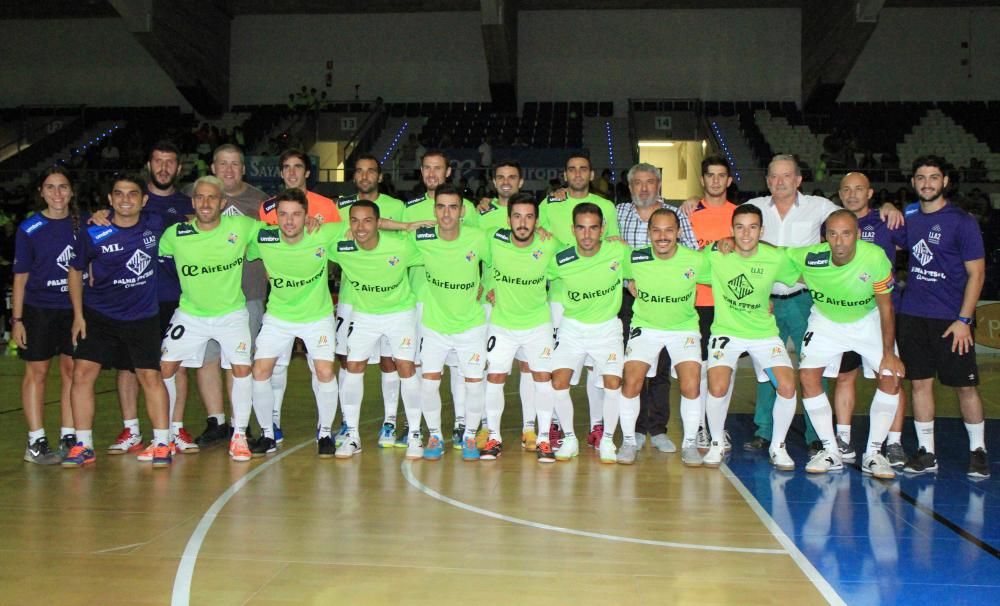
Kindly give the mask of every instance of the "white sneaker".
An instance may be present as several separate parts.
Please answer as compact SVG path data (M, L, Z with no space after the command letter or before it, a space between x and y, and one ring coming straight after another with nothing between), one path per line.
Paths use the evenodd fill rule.
M418 460L423 458L424 450L420 437L416 436L411 436L408 440L405 454L405 458L409 460Z
M630 443L623 443L621 447L618 451L616 462L619 464L628 465L634 464L637 456L637 450L635 445Z
M646 434L635 433L635 441L637 450L641 450L645 444L646 440Z
M118 455L139 452L144 449L141 434L132 434L129 428L124 428L113 443L108 446L107 453L110 455Z
M839 452L824 450L819 451L814 457L812 457L805 467L807 473L819 474L843 469L842 459Z
M555 453L555 458L559 461L568 461L575 457L577 457L579 453L579 443L578 439L575 435L571 437L564 437L562 443Z
M709 449L702 459L701 464L707 467L715 468L720 466L724 457L724 446L717 441L712 441Z
M887 458L879 453L871 455L864 454L862 465L862 472L878 479L894 479L896 474Z
M677 451L676 446L664 432L663 434L658 434L650 438L650 442L651 446L664 453L673 453Z
M353 437L349 437L335 450L335 457L338 458L345 459L350 458L361 451L360 439Z
M702 466L702 455L698 448L696 439L682 442L681 453L681 460L684 465L690 467L697 467Z
M794 471L795 467L794 462L788 454L783 443L770 449L770 463L777 469L783 471Z
M601 463L615 464L617 460L617 451L612 438L605 436L601 438L599 445L599 457Z

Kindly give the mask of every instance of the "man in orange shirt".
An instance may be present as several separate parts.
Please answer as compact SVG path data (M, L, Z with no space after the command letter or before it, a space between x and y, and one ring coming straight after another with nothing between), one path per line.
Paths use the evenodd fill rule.
M299 189L305 193L308 201L308 208L309 216L318 219L323 223L333 223L342 221L335 202L331 199L306 189L307 180L311 173L311 160L305 152L293 148L285 151L279 158L280 173L286 189ZM277 224L276 208L278 204L273 197L261 203L260 214L260 220L273 225Z
M700 179L704 190L703 196L690 212L689 218L700 251L717 240L732 236L732 218L736 205L727 199L727 192L732 183L731 168L727 159L720 155L708 155L702 162ZM710 440L705 421L705 405L708 392L706 370L708 364L702 364L701 416L696 445L682 444L682 461L686 464L700 464L701 458L696 449L708 449ZM707 344L710 337L710 328L714 318L714 302L711 286L698 284L695 303L699 318L700 329L702 336L702 360L707 362ZM727 434L724 441L726 450L732 448Z

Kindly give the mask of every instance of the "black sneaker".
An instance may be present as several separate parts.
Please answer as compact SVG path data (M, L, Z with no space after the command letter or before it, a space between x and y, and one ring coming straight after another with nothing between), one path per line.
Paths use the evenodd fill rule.
M463 439L465 430L465 424L461 424L454 427L452 437L453 448L458 449L462 448Z
M332 436L324 436L318 440L318 451L317 453L319 458L333 458L335 454L336 448Z
M252 457L256 458L264 456L271 453L276 452L277 448L276 441L272 438L262 436L254 442L251 451Z
M540 463L555 463L556 461L553 451L549 442L541 441L536 443L536 451L537 461Z
M60 439L59 446L59 453L62 458L66 457L73 446L75 446L77 442L77 438L75 434L67 434Z
M769 449L770 441L759 436L755 436L751 439L743 444L743 450L750 452L757 452L766 451Z
M219 424L217 419L211 417L207 419L205 431L195 439L195 443L201 448L207 448L222 443L226 443L230 440L232 429L228 423Z
M824 450L823 442L819 440L815 440L809 444L808 453L810 458L814 457L820 452Z
M37 439L32 443L28 444L23 457L25 461L41 465L55 465L62 463L62 458L59 454L52 451L48 443L47 438L43 436Z
M480 452L480 459L485 460L496 460L501 455L502 447L502 443L496 440L491 439L486 444L484 448Z
M904 449L900 443L887 443L884 448L885 457L893 468L900 469L904 466L907 460Z
M841 456L844 461L854 461L856 458L856 453L850 444L844 441L838 436L836 437L837 447Z
M968 468L967 475L974 478L990 478L990 471L986 451L981 447L970 453L970 463Z
M922 446L914 456L908 460L904 467L904 472L912 474L921 474L931 472L936 472L938 468L935 453L928 453Z

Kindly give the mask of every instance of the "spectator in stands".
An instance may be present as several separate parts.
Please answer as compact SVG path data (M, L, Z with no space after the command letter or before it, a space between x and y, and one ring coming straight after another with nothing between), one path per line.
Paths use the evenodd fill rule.
M120 158L121 154L119 149L110 138L101 151L101 166L103 169L116 168L119 166Z
M492 151L492 147L489 140L483 140L478 148L479 158L479 165L482 169L486 170L493 166Z
M611 184L610 180L611 178L611 173L609 169L603 169L598 180L593 185L594 190L600 195L608 199L613 199Z

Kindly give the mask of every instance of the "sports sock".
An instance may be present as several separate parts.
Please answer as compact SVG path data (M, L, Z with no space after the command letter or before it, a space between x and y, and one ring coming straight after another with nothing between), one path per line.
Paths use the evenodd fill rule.
M924 448L929 453L934 453L934 421L924 422L914 420L914 425L918 441L918 446Z
M849 444L851 439L851 425L846 425L836 424L836 433L838 438L842 441Z
M773 427L771 448L776 448L784 443L789 429L795 414L796 404L796 393L790 398L786 398L776 393L776 397L773 412ZM829 432L832 433L832 425Z
M697 431L702 420L701 402L703 401L700 397L697 399L691 399L687 398L682 395L680 399L680 414L682 422L683 436L683 443L689 443L694 441L697 435Z
M613 438L619 422L619 418L621 398L621 392L620 388L614 389L605 388L602 406L602 416L604 423L604 430L603 437Z
M870 412L870 429L865 454L871 455L879 452L892 424L899 401L899 394L891 395L880 390L876 389L872 402Z
M428 430L430 434L441 435L441 411L442 405L439 391L441 379L430 379L423 377L420 393L421 410L428 426ZM411 430L415 429L412 425Z
M29 445L34 443L37 440L41 438L47 436L44 428L28 432L28 441Z
M823 444L823 448L829 453L839 453L833 426L833 412L828 397L824 392L817 396L803 399L804 407L820 440ZM794 407L794 398L791 403Z
M550 381L534 381L535 395L534 402L538 426L538 440L543 441L549 441L549 430L552 420L553 401L554 399L553 389Z
M136 436L140 435L140 424L138 419L130 419L122 421L125 428L129 429L132 435Z
M623 444L635 444L635 428L639 412L639 397L628 397L620 396L620 409L619 414L623 437Z
M245 434L249 421L252 404L252 379L249 375L241 378L234 377L231 395L231 400L234 411L234 423L235 431L239 433Z
M223 412L222 414L209 415L208 418L213 418L217 421L218 425L222 425L226 423L226 416Z
M887 436L887 440L886 440L888 444L901 444L901 438L902 432L889 431Z
M340 402L342 410L342 421L347 424L349 433L352 429L356 431L360 415L360 411L364 393L364 373L345 372L344 379L340 384ZM334 397L333 406L333 414L328 416L331 427L336 411L336 397ZM317 404L319 404L319 389L322 385L317 382L316 388L317 396ZM329 405L329 399L325 398L324 404ZM325 416L329 411L321 411ZM352 425L352 414L354 420Z
M272 424L280 428L281 426L281 415L283 400L287 386L288 366L276 365L273 369L270 381L273 397ZM258 419L263 428L263 421L258 418Z
M268 421L273 421L274 391L269 379L263 380L254 380L252 390L252 404L254 412L264 436L274 440L273 423Z
M450 385L454 408L455 428L462 424L469 425L466 419L466 394L464 378L457 367L450 367L449 371ZM479 427L473 427L474 430Z
M419 434L420 430L422 409L421 402L421 379L417 374L407 378L400 378L400 392L403 403L406 420L407 425L411 434Z
M985 451L984 434L985 423L982 420L981 422L972 424L966 422L965 425L969 438L969 450L974 451L982 447Z
M504 384L500 384L487 382L485 399L485 409L487 421L490 432L490 439L494 439L498 441L502 441L500 427L502 416L504 409Z
M182 421L170 421L170 438L172 439L177 436L184 425Z
M317 390L315 395L317 402L318 419L319 437L326 437L331 436L332 426L336 411L338 395L338 383L335 378L328 382L323 382L317 381ZM363 374L358 374L362 379L363 385Z
M77 431L77 441L87 448L93 449L93 434L92 430L83 430L81 429Z
M592 429L597 425L603 423L603 405L604 389L593 382L594 377L592 370L586 369L585 374L584 381L586 389L589 409L589 418L590 422L588 428Z
M519 379L519 390L522 413L522 426L524 429L535 428L535 422L536 412L535 408L536 384L530 372L521 372Z
M400 390L400 379L397 371L390 372L381 372L381 382L384 410L384 423L391 423L395 426L398 406L398 402Z
M64 438L68 435L75 435L75 428L71 427L60 427L60 439ZM136 425L138 428L138 422L136 419Z
M157 445L168 445L171 441L171 431L168 429L157 429L153 428L153 443Z
M465 432L467 437L475 437L477 429L480 425L483 415L485 393L484 382L483 380L476 382L471 382L465 381L466 428Z
M700 392L699 403L699 427L705 428L707 431L707 418L706 413L708 393L707 362L703 362L701 366Z
M174 414L177 397L176 382L176 375L169 378L164 378L163 380L168 396L168 421L172 421ZM181 368L177 372L185 372L185 369Z
M724 436L724 428L730 400L729 396L715 397L709 393L706 400L706 409L708 428L713 440L718 442L723 446L722 436Z
M565 438L575 437L573 429L573 421L574 411L569 389L561 390L553 389L553 407L561 422L564 435Z

